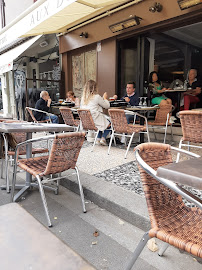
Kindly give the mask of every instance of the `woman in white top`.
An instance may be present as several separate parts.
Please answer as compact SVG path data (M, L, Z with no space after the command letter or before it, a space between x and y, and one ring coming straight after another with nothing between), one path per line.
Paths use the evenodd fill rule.
M97 85L95 81L91 80L90 80L85 84L84 88L83 93L81 100L81 108L84 109L89 109L90 111L96 127L97 127L99 131L97 139L97 144L106 145L107 145L106 141L106 137L109 133L112 130L109 130L110 126L110 122L107 118L107 116L103 114L103 108L107 110L110 106L110 104L107 98L107 93L105 92L102 98L97 92Z

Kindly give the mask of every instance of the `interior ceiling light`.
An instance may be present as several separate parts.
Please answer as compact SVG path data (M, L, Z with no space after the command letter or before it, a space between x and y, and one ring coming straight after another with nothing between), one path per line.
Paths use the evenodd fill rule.
M109 26L110 30L114 33L125 29L141 24L140 23L141 18L136 16L134 17L133 17L124 21L122 21L120 22Z
M181 10L183 10L194 6L202 3L202 0L178 0L178 3Z

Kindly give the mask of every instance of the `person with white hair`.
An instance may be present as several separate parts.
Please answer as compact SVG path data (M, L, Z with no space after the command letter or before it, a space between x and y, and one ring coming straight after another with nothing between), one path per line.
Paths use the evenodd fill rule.
M51 100L51 99L48 92L46 91L42 91L40 94L40 99L36 102L35 109L48 112L50 108ZM44 113L34 111L33 114L37 121L41 121L49 119L49 116L48 116ZM59 120L57 116L55 115L50 115L50 116L52 123L59 123Z
M200 102L201 96L201 85L199 81L198 81L196 77L197 77L197 70L195 69L190 69L189 73L188 74L187 90L184 95L184 110L189 110L190 106L190 104L196 104Z

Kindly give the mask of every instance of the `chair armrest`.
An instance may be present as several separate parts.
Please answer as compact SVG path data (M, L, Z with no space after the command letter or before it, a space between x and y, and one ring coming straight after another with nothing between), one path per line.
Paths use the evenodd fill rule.
M35 138L24 141L16 145L15 152L14 161L14 165L18 162L16 162L18 159L19 151L19 147L23 145L26 145L40 141L54 139L55 137L55 135L50 135L48 136Z
M171 150L182 153L183 154L184 154L188 155L192 157L198 158L201 156L199 155L194 153L183 149L181 149L171 146Z
M202 201L198 198L172 181L167 179L163 178L157 176L157 172L152 168L140 157L138 148L135 151L135 155L136 159L139 164L147 173L158 181L172 190L183 197L187 200L193 203L201 209L202 209ZM174 149L177 150L177 148Z
M44 113L48 116L55 115L50 113L49 113L45 111L40 110L33 108L31 108L29 107L30 110L42 113Z

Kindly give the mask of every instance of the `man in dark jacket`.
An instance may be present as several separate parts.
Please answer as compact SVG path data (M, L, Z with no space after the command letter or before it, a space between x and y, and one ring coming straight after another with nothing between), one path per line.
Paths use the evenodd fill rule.
M46 91L42 91L40 94L40 99L36 102L35 109L44 111L48 112L50 107L51 101L51 99L48 92ZM34 111L33 114L37 121L41 121L44 120L49 119L49 116L44 113ZM59 123L58 117L55 115L50 115L50 116L52 123Z
M128 82L126 86L126 95L121 98L121 99L126 101L127 102L132 106L137 106L139 103L139 96L135 90L135 82ZM133 121L134 120L134 116L129 114L126 114L127 122L129 123ZM115 101L117 98L116 94L114 97Z

